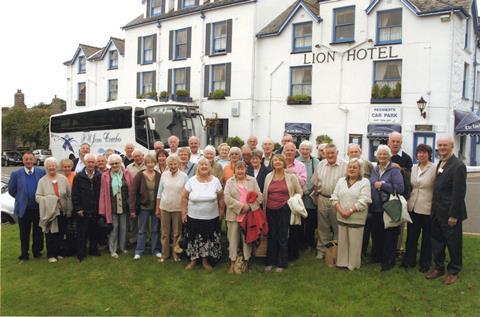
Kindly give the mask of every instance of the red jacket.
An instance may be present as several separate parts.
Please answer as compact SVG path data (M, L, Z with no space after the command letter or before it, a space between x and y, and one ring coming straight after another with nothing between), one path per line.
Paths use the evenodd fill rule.
M269 230L265 215L262 209L260 208L253 211L247 213L243 220L240 224L245 234L245 240L247 244L252 243L256 241L262 236L266 236Z

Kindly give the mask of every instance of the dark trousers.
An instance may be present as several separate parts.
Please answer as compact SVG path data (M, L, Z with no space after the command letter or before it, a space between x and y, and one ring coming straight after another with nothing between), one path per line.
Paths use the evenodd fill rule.
M462 267L462 222L458 222L455 226L451 227L437 219L433 217L432 222L432 233L431 231L433 256L436 269L442 272L445 272L445 256L446 258L445 248L449 249L450 261L448 264L447 269L448 274L452 274L455 275L459 273Z
M289 227L288 242L288 260L292 260L290 261L296 260L299 258L299 254L300 250L303 246L303 229L302 225L290 225Z
M29 254L30 234L32 230L32 252L34 256L39 256L44 246L44 236L42 230L39 226L39 209L26 209L24 216L18 219L20 237L21 245L21 259L29 259Z
M66 221L65 220L65 216L61 215L57 217L57 219L59 232L53 233L45 233L46 241L47 254L47 258L55 258L61 255L61 250L63 246L65 230Z
M372 222L367 219L366 226L365 224L364 229L362 243L362 256L367 256L367 253L370 240L371 233L371 229L370 227L371 223Z
M431 222L431 215L424 215L412 212L410 214L413 223L408 223L407 228L407 232L406 251L403 264L409 267L413 267L416 265L417 251L417 245L421 233L422 235L420 258L419 263L421 268L429 268L431 265L432 259Z
M270 265L285 268L288 266L288 237L290 218L290 210L287 204L279 209L267 209L266 213L269 226L267 249L267 264Z
M382 267L390 267L395 265L395 255L396 245L400 231L400 226L396 227L385 229L383 219L383 213L372 213L370 218L368 220L371 232L372 238L372 257L375 262L381 262Z
M308 215L306 219L302 218L302 223L304 227L303 232L304 233L303 242L306 247L312 248L316 247L315 238L315 231L317 228L317 210L315 209L307 209L307 213Z
M89 254L98 253L98 246L97 219L96 215L90 214L84 214L84 216L77 216L77 257L82 259L86 257L87 253L87 240L89 245Z

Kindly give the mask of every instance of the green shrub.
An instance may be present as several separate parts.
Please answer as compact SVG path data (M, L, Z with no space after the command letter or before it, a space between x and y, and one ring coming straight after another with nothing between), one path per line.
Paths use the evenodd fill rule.
M380 98L380 86L378 84L374 84L372 87L371 98L377 99Z
M221 89L217 89L219 90L216 90L210 93L210 99L224 99L225 97L225 91Z
M401 83L399 82L397 82L394 89L391 92L392 98L401 98Z
M329 144L333 142L333 139L329 136L327 134L323 134L316 137L316 141L317 145L320 144L325 143Z
M151 91L145 94L146 97L155 97L156 99L157 95L157 92L155 91Z
M289 103L293 103L310 102L311 100L311 96L305 95L294 95L292 96L288 96L287 101Z
M167 98L169 95L167 91L161 91L160 96L162 98Z
M176 91L176 95L180 97L189 97L189 92L186 90L180 89Z
M228 137L226 141L227 144L231 147L235 146L241 148L245 143L240 137L236 136L234 137Z
M391 94L391 88L390 86L385 84L385 86L384 84L380 90L380 98L390 98Z

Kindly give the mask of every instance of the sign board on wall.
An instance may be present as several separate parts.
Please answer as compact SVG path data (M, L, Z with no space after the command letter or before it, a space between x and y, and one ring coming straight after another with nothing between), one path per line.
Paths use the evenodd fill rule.
M375 105L377 106L371 106L369 110L369 123L401 123L401 108L397 106L381 106Z

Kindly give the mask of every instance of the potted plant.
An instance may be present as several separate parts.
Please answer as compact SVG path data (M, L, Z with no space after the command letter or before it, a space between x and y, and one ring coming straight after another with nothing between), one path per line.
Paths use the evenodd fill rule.
M157 100L157 92L155 91L151 91L147 93L146 92L145 97L148 99Z
M176 101L183 102L191 102L192 100L192 98L190 96L188 91L187 90L179 89L177 89L174 98Z
M167 91L161 91L159 97L159 101L166 102L169 100L169 95Z
M387 104L397 103L401 103L401 83L398 82L393 89L387 84L382 85L381 88L377 83L372 87L371 102L372 104L389 103Z
M311 96L305 95L294 95L292 96L288 96L287 99L287 104L290 105L300 105L304 104L307 105L311 104Z
M227 144L231 147L237 147L241 148L245 143L240 137L236 136L234 137L228 137L226 141Z
M221 89L219 89L210 93L208 99L218 100L219 99L225 99L225 91Z

